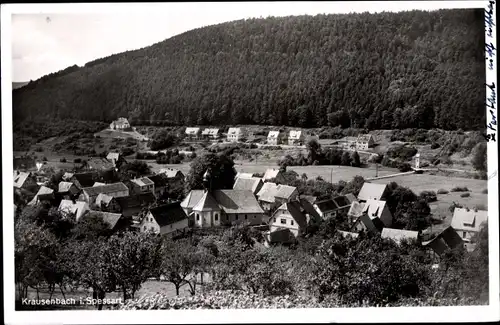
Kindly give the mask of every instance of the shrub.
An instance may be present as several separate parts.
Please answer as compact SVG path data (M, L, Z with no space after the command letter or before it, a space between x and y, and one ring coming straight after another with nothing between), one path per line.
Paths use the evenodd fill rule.
M62 157L64 158L60 158L60 162L65 163L67 161L66 158Z
M387 151L387 156L394 159L398 158L404 161L410 160L414 155L418 152L416 148L412 147L408 147L406 146L403 145L391 148Z
M447 194L450 192L447 190L443 189L439 189L437 192L437 194Z
M82 161L82 159L80 158L75 158L74 161L74 163L81 163Z
M427 202L433 202L437 201L437 197L436 192L432 191L422 191L419 196Z
M403 162L405 163L400 163L398 167L399 171L403 172L407 172L412 170L411 165L409 163Z
M467 192L470 190L466 187L460 187L458 186L453 188L452 187L451 192Z
M467 193L463 193L459 196L462 197L470 197L470 193L466 192Z

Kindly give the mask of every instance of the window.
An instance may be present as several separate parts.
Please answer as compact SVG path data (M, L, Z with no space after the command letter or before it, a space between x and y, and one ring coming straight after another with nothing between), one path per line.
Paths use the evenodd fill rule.
M246 216L245 214L245 220L249 219L248 218L247 214Z
M273 222L276 222L276 218L273 218Z
M200 219L200 218L199 214L196 214L196 220L199 221Z
M463 238L466 238L466 232L463 232Z
M216 221L218 221L218 215L216 212L214 219Z
M281 224L286 224L286 219L282 219L284 218L280 219Z
M292 219L291 221L291 225L294 225L294 221Z
M254 215L254 219L256 219L256 215Z
M235 220L238 220L238 215L236 213L235 217Z
M146 227L145 225L143 228L143 229L145 232L147 228Z

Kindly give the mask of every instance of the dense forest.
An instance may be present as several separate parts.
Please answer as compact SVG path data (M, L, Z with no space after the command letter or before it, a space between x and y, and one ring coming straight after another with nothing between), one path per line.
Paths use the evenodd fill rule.
M483 10L458 9L429 12L417 11L394 13L302 16L240 20L192 30L143 49L117 54L88 63L83 67L74 66L41 78L13 91L13 111L15 122L42 117L108 121L120 116L128 116L132 123L146 124L161 121L172 125L211 124L268 124L307 127L336 126L375 129L406 128L479 129L485 125L484 90L485 72Z

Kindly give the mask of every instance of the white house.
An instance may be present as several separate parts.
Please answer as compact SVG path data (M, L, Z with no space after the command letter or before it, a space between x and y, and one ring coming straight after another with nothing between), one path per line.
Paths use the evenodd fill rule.
M363 135L359 135L356 141L356 149L359 150L366 150L372 147L375 143L373 136L370 134L367 134Z
M373 200L370 199L365 202L353 202L348 212L348 217L353 230L360 231L364 229L381 231L382 228L391 227L392 223L392 215L385 201ZM361 218L365 216L368 218Z
M279 144L281 139L279 131L269 131L267 138L267 144L272 145L277 145Z
M115 130L123 130L128 129L131 127L130 124L127 119L123 117L119 117L117 120L113 121L110 125L110 129Z
M147 177L142 177L140 178L136 178L131 180L131 185L132 183L134 193L136 194L140 194L149 192L154 193L154 182L150 179Z
M451 228L452 226L466 244L471 242L471 238L480 231L481 225L488 220L488 212L483 210L476 210L464 208L455 208L452 219L451 224Z
M80 191L74 183L70 182L61 181L58 185L58 193L65 196L74 196L78 194L79 194Z
M35 205L41 202L45 201L49 201L53 199L54 199L54 193L53 189L43 186L40 187L40 188L33 199L27 204L30 205Z
M375 183L365 182L362 187L358 195L358 199L361 203L362 202L372 199L373 200L381 200L383 199L385 194L386 194L387 185L385 184L379 184Z
M418 233L417 231L413 231L397 229L387 228L383 228L382 232L381 233L381 237L384 238L390 239L394 241L398 244L399 244L404 240L418 240Z
M198 227L202 228L207 227L218 226L222 225L221 217L222 211L218 203L212 195L208 191L204 191L203 195L201 198L192 209L191 215L194 222L194 227Z
M243 135L243 132L241 128L229 128L228 132L227 133L227 141L230 142L239 142L241 139Z
M283 185L278 185L274 183L266 182L257 194L258 200L264 210L268 211L281 204L292 201L297 200L299 195L297 188L291 186Z
M146 216L141 221L139 224L139 230L142 232L150 232L158 234L170 234L176 232L185 230L188 226L188 218L181 207L179 202L169 204L160 206L150 209Z
M198 127L187 127L185 131L186 138L190 140L199 140L200 136L200 128Z
M203 130L201 134L203 139L216 140L219 138L219 129L217 128L207 128Z
M191 215L193 209L201 199L204 195L204 190L191 190L181 203L181 206L187 216Z
M282 175L283 174L281 170L277 168L270 168L272 169L267 169L263 177L262 178L263 182L267 182L273 179L274 179L277 181L281 181L283 180Z
M91 211L87 202L80 201L66 200L62 200L58 208L58 211L64 214L68 215L73 214L75 217L77 222L86 212Z
M271 233L280 229L287 228L296 237L305 232L308 225L312 223L316 223L320 221L320 217L309 202L306 199L301 201L295 201L284 203L278 207L269 220L270 231Z
M116 152L109 152L106 157L106 159L112 163L114 167L116 167L118 163L119 163L124 160L120 153Z
M300 145L302 144L304 140L304 136L300 130L290 130L288 138L288 144L291 145Z
M251 225L259 225L266 221L264 212L251 191L247 190L215 190L213 196L221 209L222 207L222 224L233 224L247 223Z
M83 188L82 192L82 196L84 201L91 205L94 204L97 197L100 193L106 194L116 198L129 196L129 190L127 186L121 182L117 182L119 183L107 184L102 186L90 187Z

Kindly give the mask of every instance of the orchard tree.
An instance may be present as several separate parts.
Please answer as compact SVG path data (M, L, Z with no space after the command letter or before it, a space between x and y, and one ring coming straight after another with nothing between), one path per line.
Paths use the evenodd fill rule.
M178 296L180 292L180 288L188 283L188 279L195 270L196 259L195 252L196 254L196 249L188 239L182 239L176 241L166 240L163 242L161 254L163 259L161 265L161 273L166 279L166 280L174 285L176 290L176 295Z
M360 157L357 151L354 151L351 155L350 159L351 161L351 166L356 167L360 167L361 165Z
M190 170L186 179L186 186L188 191L195 189L203 189L203 176L208 169L210 172L210 186L212 190L221 189L232 189L236 172L234 168L234 161L228 156L222 153L220 154L209 153L202 156L199 156L192 161Z

